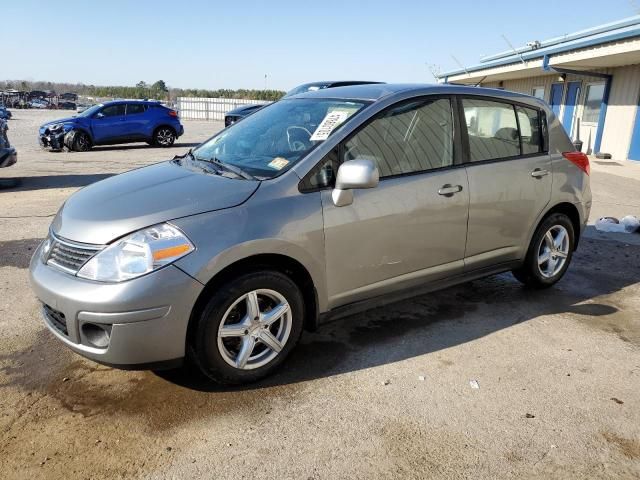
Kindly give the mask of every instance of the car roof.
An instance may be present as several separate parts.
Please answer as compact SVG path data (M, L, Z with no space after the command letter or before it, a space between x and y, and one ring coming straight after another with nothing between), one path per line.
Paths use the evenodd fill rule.
M310 82L302 84L295 88L303 87L322 86L326 86L328 87L341 85L346 86L366 84L381 84L385 82L374 81L354 80L334 80L332 81L318 81Z
M540 105L545 105L540 100L529 95L498 89L448 84L368 84L337 87L306 92L289 97L293 99L302 98L320 98L354 100L376 101L389 96L401 93L414 93L420 95L455 94L462 95L483 95L506 99L522 100L526 103L534 103Z
M113 104L128 103L154 104L156 104L160 105L160 102L156 100L150 100L130 99L120 99L116 100L113 100L100 103L105 106Z

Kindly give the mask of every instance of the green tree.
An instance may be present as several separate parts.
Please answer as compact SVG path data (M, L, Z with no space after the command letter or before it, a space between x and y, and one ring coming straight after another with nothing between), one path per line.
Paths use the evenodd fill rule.
M151 84L151 89L154 90L164 92L168 92L168 88L163 80L157 80L152 86Z

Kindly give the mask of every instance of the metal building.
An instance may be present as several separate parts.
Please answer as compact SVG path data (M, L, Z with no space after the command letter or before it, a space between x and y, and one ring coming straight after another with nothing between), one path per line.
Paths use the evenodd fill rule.
M589 154L609 154L616 160L626 159L640 161L640 26L640 15L544 41L531 41L524 47L482 58L479 64L444 73L439 76L439 81L506 89L534 95L548 102L572 138L583 141L582 150Z

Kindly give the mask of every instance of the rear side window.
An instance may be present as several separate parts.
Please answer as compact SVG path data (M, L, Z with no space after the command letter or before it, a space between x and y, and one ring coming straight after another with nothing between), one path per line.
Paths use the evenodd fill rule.
M140 114L145 112L145 106L142 104L127 104L126 114L129 115Z
M470 158L472 162L516 156L520 155L518 127L513 106L509 104L484 100L472 99L463 99L462 101L469 140Z
M453 120L450 100L446 98L415 101L391 108L378 117L345 142L343 149L343 161L359 158L371 159L378 167L381 178L425 171L451 166L453 162Z
M543 147L540 116L537 110L517 106L516 109L519 124L522 143L522 154L524 155L536 153L543 151Z

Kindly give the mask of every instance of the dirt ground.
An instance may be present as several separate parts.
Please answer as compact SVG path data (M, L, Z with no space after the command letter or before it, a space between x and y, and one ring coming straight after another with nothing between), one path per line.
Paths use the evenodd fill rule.
M364 478L640 478L640 235L608 235L589 230L566 277L554 288L544 292L526 291L507 273L336 321L305 337L279 374L262 383L239 389L218 388L183 372L124 372L97 365L72 353L44 329L28 280L28 262L58 208L74 190L110 175L172 157L203 140L222 126L214 123L185 122L186 134L169 151L138 145L96 148L89 153L49 153L37 146L37 125L60 114L54 112L15 111L8 135L19 151L18 165L0 172L0 177L22 177L21 187L0 190L0 475L1 479L200 478L280 478L311 479ZM592 216L640 214L640 175L630 167L593 163L594 210Z

